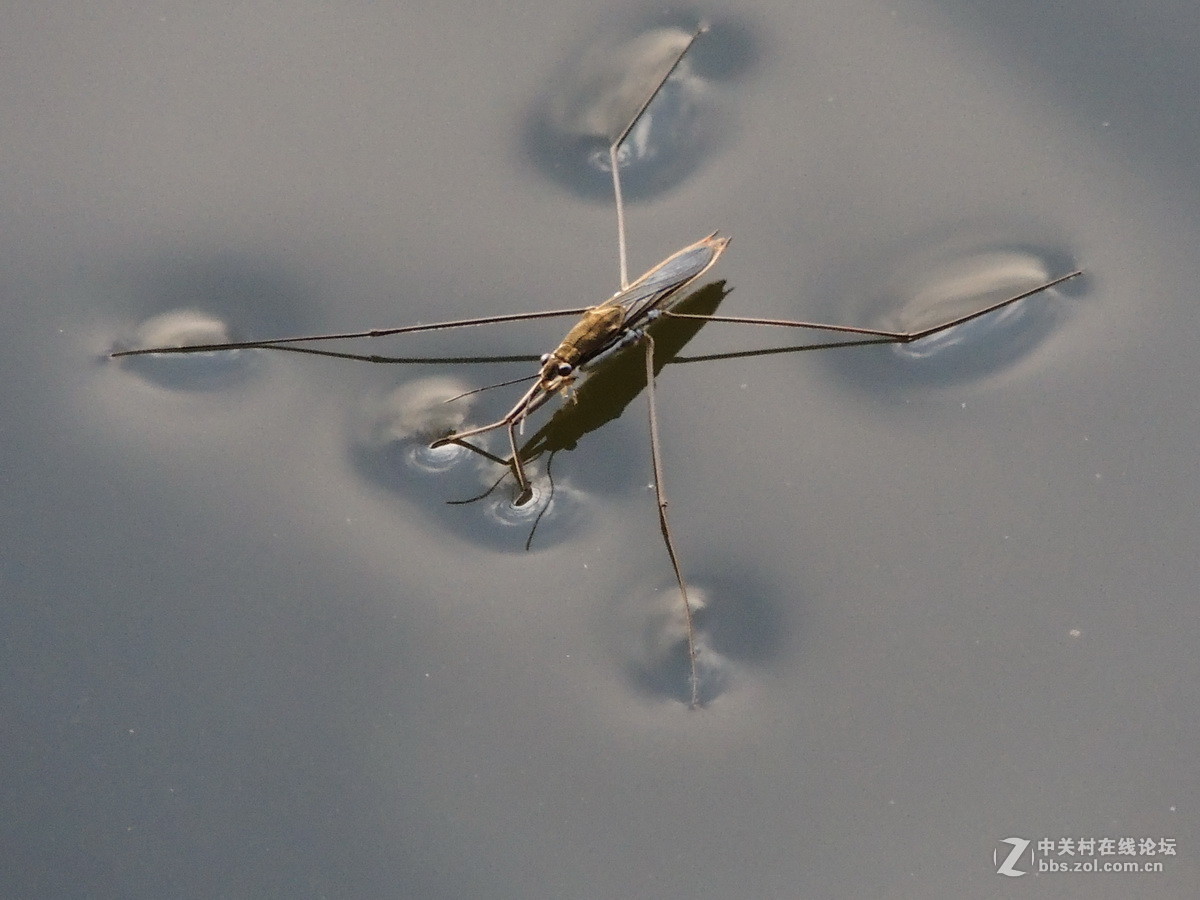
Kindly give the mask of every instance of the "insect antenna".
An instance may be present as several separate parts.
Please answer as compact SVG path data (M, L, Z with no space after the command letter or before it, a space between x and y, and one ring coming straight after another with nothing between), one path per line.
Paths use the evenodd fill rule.
M539 376L532 375L493 384L472 389L446 399L442 402L447 404L466 397L499 387L505 387L533 380Z

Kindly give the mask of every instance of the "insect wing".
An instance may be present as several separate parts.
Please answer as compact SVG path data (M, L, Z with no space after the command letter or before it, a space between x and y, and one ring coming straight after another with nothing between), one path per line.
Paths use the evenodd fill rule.
M654 310L665 308L667 301L681 289L699 277L715 263L728 244L728 238L718 238L715 233L672 255L641 276L628 287L605 302L602 306L619 305L626 307L625 326L635 325Z

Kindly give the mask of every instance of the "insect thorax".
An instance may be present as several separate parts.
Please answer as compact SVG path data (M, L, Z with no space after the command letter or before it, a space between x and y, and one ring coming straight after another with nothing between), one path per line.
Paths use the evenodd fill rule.
M575 367L587 361L612 343L622 330L625 316L625 309L618 305L594 307L586 311L581 318L552 353L546 365L562 362Z

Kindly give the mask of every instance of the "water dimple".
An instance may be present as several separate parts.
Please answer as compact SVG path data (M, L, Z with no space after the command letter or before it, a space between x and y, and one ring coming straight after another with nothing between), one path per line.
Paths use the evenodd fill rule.
M635 687L644 693L690 705L693 699L692 668L689 652L687 617L678 586L664 586L652 592L636 591L622 602L616 621L616 638L624 664ZM692 614L696 683L695 698L701 706L714 700L728 689L733 679L734 667L732 661L712 647L706 623L707 617L707 591L691 582L687 591Z
M527 472L530 478L530 496L522 503L517 503L513 492L489 495L484 506L485 518L506 531L503 535L505 545L511 544L510 535L523 536L525 550L544 549L557 544L567 537L575 533L591 507L588 496L568 481L561 479L554 481L543 473Z
M203 351L188 353L158 353L124 357L118 361L126 369L163 387L179 390L212 390L226 387L248 376L255 367L256 354L244 349ZM228 326L224 320L199 310L187 309L161 313L142 322L131 335L114 347L114 351L155 347L166 348L228 343L232 340Z
M734 680L734 666L731 660L714 650L698 635L696 641L696 689L693 695L691 670L686 639L682 637L654 657L640 660L631 673L638 687L650 694L664 697L691 707L694 695L696 707L703 707L713 702L730 689Z
M432 447L433 441L463 427L470 410L470 397L459 397L470 389L463 382L449 378L434 377L413 381L395 388L383 396L367 398L363 403L351 438L354 456L360 467L371 479L393 490L406 490L425 481L413 475L440 476L469 469L475 455L466 447L456 444Z
M472 441L479 451L454 443L432 447L433 441L469 426L469 418L475 394L466 394L468 387L456 379L434 377L404 384L381 398L366 401L353 438L352 457L360 474L391 492L420 501L428 519L435 519L464 538L501 549L539 549L556 544L574 531L587 499L565 479L552 480L539 459L525 463L532 495L521 504L511 467L506 462L507 440L499 428L500 442L485 434Z
M471 408L470 387L460 380L443 377L433 377L412 381L399 386L380 398L369 398L364 404L357 442L369 447L389 446L397 442L429 445L433 441L463 427ZM423 465L432 463L436 470L444 469L444 461L456 455L455 450L467 455L467 449L454 444L430 450L429 454L418 454L414 459Z
M433 474L447 472L459 465L470 452L466 447L452 443L435 447L425 440L405 441L405 463L409 467Z
M884 352L832 354L851 379L895 391L907 384L930 386L966 384L1011 367L1030 354L1051 332L1064 311L1064 293L1056 288L1030 296L917 341L890 345ZM1066 272L1034 252L1019 250L980 250L922 266L920 270L899 275L879 305L891 307L888 312L867 318L872 327L896 331L915 332L962 317L1035 288Z
M1051 279L1051 275L1045 262L1030 254L997 252L981 254L951 262L930 273L924 282L913 286L909 302L892 319L897 330L916 331L962 316L1035 287ZM1005 333L1020 328L1022 321L1030 317L1036 304L1018 301L986 315L911 343L895 345L895 353L918 361L949 352L969 352L980 342L1002 339Z
M794 640L795 611L803 602L800 594L782 598L777 587L761 577L761 569L711 549L702 567L686 572L696 654L697 700L700 707L715 701L763 668L772 665ZM624 593L604 622L604 630L634 689L649 696L690 705L692 700L691 667L688 653L687 620L681 593L665 568L649 582ZM660 565L669 566L665 557Z
M609 146L633 117L663 73L691 38L691 32L677 27L654 28L615 46L598 47L569 63L569 71L531 123L527 140L541 170L582 195L611 197ZM618 151L618 163L627 200L652 195L673 186L689 174L706 152L716 124L701 114L708 82L697 74L690 58L686 55Z
M555 495L560 492L565 494L566 490L563 485L554 485L547 479L540 476L530 478L529 495L522 503L515 502L517 498L507 496L508 492L503 492L497 497L494 492L488 496L484 509L487 516L496 523L508 527L514 526L533 527L555 504Z

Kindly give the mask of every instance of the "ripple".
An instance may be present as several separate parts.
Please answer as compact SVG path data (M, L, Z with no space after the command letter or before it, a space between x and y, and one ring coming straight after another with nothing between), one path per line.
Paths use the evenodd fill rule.
M562 485L556 486L549 480L543 477L530 478L530 495L524 503L517 504L516 498L496 497L489 496L485 509L487 516L497 524L507 527L532 527L554 506L561 506L561 500L556 502L556 493L563 490Z
M410 441L405 449L405 461L409 467L433 474L448 472L454 468L470 455L471 451L461 445L449 444L434 447L424 440Z
M449 444L435 448L431 446L433 441L462 427L470 410L471 398L460 396L470 388L456 378L432 377L404 384L381 396L369 397L362 404L351 438L354 455L361 468L371 479L393 490L410 488L413 475L441 475L471 467L476 455L463 445Z
M379 398L366 401L352 438L352 457L361 476L389 491L420 502L428 515L465 539L501 549L540 549L557 544L575 532L589 501L585 493L572 486L568 480L550 478L540 459L525 462L533 497L518 505L516 482L504 460L509 452L503 430L479 437L478 451L457 443L431 448L434 440L469 426L468 417L476 395L461 396L469 388L457 379L435 377L407 383Z
M255 354L247 350L208 350L191 353L156 353L122 358L118 361L122 367L164 387L181 390L211 390L224 387L248 376L254 367ZM226 343L232 340L228 326L222 319L198 310L186 309L167 312L152 317L141 323L130 337L120 342L113 350L161 347L167 348Z
M499 494L494 492L487 497L483 507L485 521L494 527L492 532L481 534L486 543L514 546L514 537L522 542L526 550L545 549L559 544L576 533L582 522L590 518L590 497L566 480L552 481L543 474L529 472L531 496L525 503L516 504L515 489Z

